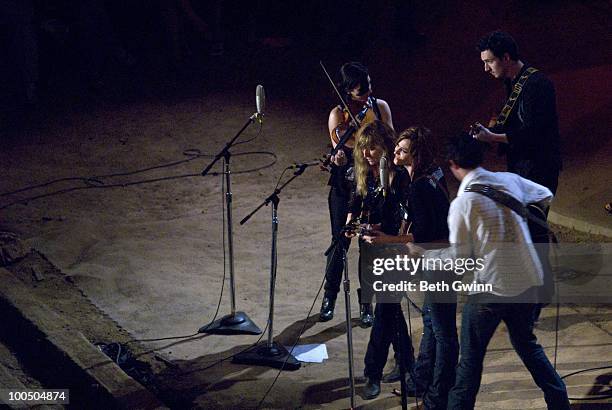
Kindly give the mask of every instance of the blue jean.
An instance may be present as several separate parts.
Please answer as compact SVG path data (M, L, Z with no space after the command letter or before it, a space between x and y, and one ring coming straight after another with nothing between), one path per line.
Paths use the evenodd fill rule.
M483 362L488 344L502 319L507 326L511 342L515 350L531 374L535 382L544 393L548 409L561 410L569 410L570 406L565 385L547 358L543 349L538 343L533 331L533 313L535 305L526 303L502 303L509 298L487 296L487 302L479 303L479 294L468 298L463 310L461 334L461 354L459 363L457 367L455 384L450 392L448 400L448 409L473 409L480 385L483 368Z
M456 325L456 303L431 303L426 300L422 312L424 330L419 349L419 353L415 367L415 387L425 390L423 401L427 409L446 409L448 393L455 381L455 369L458 358L459 349Z

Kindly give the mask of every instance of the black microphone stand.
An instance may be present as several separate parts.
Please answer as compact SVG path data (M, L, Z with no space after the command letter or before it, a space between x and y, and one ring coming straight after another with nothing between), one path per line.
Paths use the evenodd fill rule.
M277 248L278 218L278 207L280 200L279 195L285 187L301 174L303 174L308 165L303 163L297 168L292 177L279 187L274 190L263 202L250 213L240 221L240 225L246 223L259 209L272 203L272 233L271 254L269 307L268 328L268 334L267 341L252 349L249 349L234 356L232 362L242 364L268 366L285 370L296 370L300 368L301 364L283 345L273 341L274 301L275 287L277 268Z
M225 198L227 217L228 244L230 279L231 313L211 323L200 328L197 333L205 333L231 335L238 334L262 334L261 330L249 317L245 312L236 311L235 281L233 247L232 218L232 202L230 161L231 157L230 149L237 139L248 126L256 121L261 120L262 113L254 113L238 132L215 157L211 163L201 172L202 176L206 176L213 166L220 158L224 157L224 172L226 180L227 191Z
M346 248L341 242L347 238L344 238L344 234L347 230L352 229L355 223L359 222L360 217L355 217L346 225L341 230L334 238L329 248L325 251L324 255L327 256L339 246L342 252L343 272L343 286L345 301L346 335L347 334L348 368L349 374L350 396L350 409L355 409L355 390L354 371L352 325L352 319L350 297L350 282Z
M406 341L401 338L401 321L403 318L401 314L401 299L400 297L395 314L395 330L398 347L398 357L400 372L401 406L402 410L407 410L407 391L406 374L407 370L405 364L406 353L405 343L412 343L411 339Z

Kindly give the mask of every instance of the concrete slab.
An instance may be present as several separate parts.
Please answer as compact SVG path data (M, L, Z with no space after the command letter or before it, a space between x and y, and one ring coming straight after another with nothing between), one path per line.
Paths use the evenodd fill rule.
M145 388L123 372L121 368L88 341L69 321L57 315L42 303L34 298L29 289L4 268L0 268L0 301L5 317L4 337L35 340L35 343L40 351L51 353L44 356L44 365L62 368L58 375L58 379L64 382L72 381L80 390L89 385L87 393L92 407L104 406L131 409L162 409L167 408ZM6 336L9 325L13 333L18 330L19 335ZM68 388L74 385L69 384L63 387ZM30 350L25 356L33 354Z

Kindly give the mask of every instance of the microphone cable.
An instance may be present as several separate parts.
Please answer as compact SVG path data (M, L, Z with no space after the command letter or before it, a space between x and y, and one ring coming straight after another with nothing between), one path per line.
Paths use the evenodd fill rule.
M554 281L555 286L556 304L555 333L554 358L554 369L557 370L558 343L560 316L559 285L563 280L571 279L573 275L565 275L565 278L561 277L562 278L557 277ZM611 392L600 394L595 396L583 397L568 397L569 400L582 401L604 400L608 398L612 398L612 390ZM597 370L611 369L612 365L607 365L605 366L596 367L581 369L559 377L564 380L567 378L575 375ZM557 267L558 265L558 256L557 252L554 252L554 257Z
M234 143L233 146L237 146L239 145L248 143L256 139L262 134L263 125L264 124L260 122L259 125L259 129L256 135L247 140Z
M288 360L294 349L297 345L300 339L304 332L310 316L323 287L325 280L325 273L323 276L323 280L321 283L304 321L303 325L298 334L292 346L289 350L284 362L280 369L278 371L274 379L262 398L257 405L255 409L260 409L268 395L271 391L279 378L284 369L284 367Z
M219 295L218 302L213 318L202 329L206 330L213 324L217 317L219 312L222 299L224 292L224 287L226 279L226 249L225 226L225 179L223 173L221 176L221 194L222 202L221 200L222 216L222 238L223 260L223 275L220 293ZM169 340L178 339L185 339L196 336L204 332L199 331L193 334L181 336L173 336L160 338L144 339L135 339L128 342L127 344L137 342L148 342Z
M222 243L223 265L223 276L221 290L216 310L214 315L211 321L206 325L199 330L198 329L198 333L202 333L206 330L213 324L217 317L219 311L222 298L224 292L224 288L226 277L226 230L225 231L226 218L225 199L226 195L225 176L222 172L221 177L221 200L222 216ZM226 162L224 157L222 164L224 170Z
M0 211L15 205L32 201L43 198L67 193L79 190L90 189L124 188L130 186L193 177L201 177L201 172L193 173L130 181L121 183L107 184L102 180L105 178L110 178L133 175L153 170L175 166L205 157L211 157L214 155L208 154L202 154L199 149L187 149L182 153L190 158L159 165L140 169L132 171L86 177L71 177L55 179L44 183L28 186L12 191L0 193L0 197L8 196L52 185L59 182L72 181L81 181L85 186L75 186L24 198L13 201L0 206ZM264 165L237 171L232 171L232 175L256 172L271 167L277 163L277 157L275 153L268 151L250 151L231 154L234 156L257 155L272 156L272 161ZM212 172L208 174L212 176L223 174L223 172Z
M246 352L252 349L257 346L262 339L265 334L268 327L268 321L261 334L257 340L245 348L236 353L229 355L214 362L206 367L180 373L181 374L190 374L195 372L207 370L218 365L223 362L236 356Z
M331 260L330 262L329 258L326 262L326 268L324 272L323 278L305 319L304 318L304 323L295 340L283 364L277 373L273 381L257 405L255 409L260 409L264 402L267 397L273 388L281 374L287 361L293 350L299 341L305 330L305 328L308 323L308 319L310 316L323 287L325 283L327 269L329 268ZM281 174L277 183L276 188L280 183L280 181L283 175L289 168L286 168ZM338 245L342 245L338 243Z

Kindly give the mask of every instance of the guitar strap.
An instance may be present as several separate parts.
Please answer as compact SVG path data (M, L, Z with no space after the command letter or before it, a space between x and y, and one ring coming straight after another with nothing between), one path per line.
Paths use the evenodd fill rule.
M524 86L527 81L532 74L538 71L535 67L528 67L525 71L514 85L511 93L496 120L496 125L502 126L504 125L513 109L518 98L521 93Z
M543 228L548 232L550 232L550 228L545 220L537 217L530 213L527 207L518 200L505 192L498 190L488 185L474 183L469 185L465 188L465 192L475 192L483 195L511 209L523 218L528 220L538 225Z

